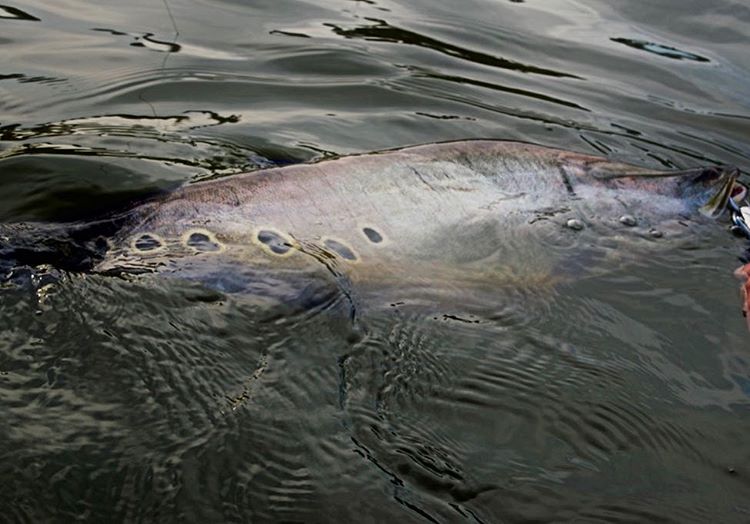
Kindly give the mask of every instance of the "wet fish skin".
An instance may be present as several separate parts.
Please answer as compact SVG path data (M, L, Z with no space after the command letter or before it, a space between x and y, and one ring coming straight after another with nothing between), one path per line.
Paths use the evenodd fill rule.
M358 155L315 163L267 169L187 186L164 198L134 210L130 227L122 232L127 235L149 230L164 235L180 234L189 228L209 226L222 238L243 241L248 234L248 225L264 223L297 236L317 237L350 233L353 226L363 220L394 222L407 218L408 227L424 237L424 231L414 226L421 221L430 225L447 212L451 219L487 205L500 207L507 214L515 208L546 203L553 205L567 195L573 195L583 186L605 189L636 189L681 199L686 212L697 203L686 200L707 199L706 191L714 192L710 184L700 194L687 194L684 179L698 179L709 171L718 183L722 170L713 168L676 173L655 171L591 156L517 142L475 140L420 146L374 154ZM452 213L451 205L462 206L459 213Z
M588 226L576 235L607 237L616 227L619 235L627 234L618 219L625 213L638 215L639 227L629 228L635 232L688 217L700 222L698 211L735 172L730 169L710 167L680 172L661 172L583 154L518 142L487 140L471 140L427 145L268 169L190 185L159 199L147 202L116 218L117 232L105 235L108 248L93 267L94 271L155 271L214 285L224 275L234 274L230 290L242 290L242 275L253 269L244 280L278 282L296 275L304 282L307 274L320 268L353 282L383 285L386 280L474 283L544 279L558 268L553 246L572 241L564 225L574 219Z

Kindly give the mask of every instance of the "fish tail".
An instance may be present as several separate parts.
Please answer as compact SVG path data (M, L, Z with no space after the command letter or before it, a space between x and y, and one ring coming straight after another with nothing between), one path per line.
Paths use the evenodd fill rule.
M81 272L90 270L104 255L108 247L106 237L117 228L116 219L86 223L53 224L26 222L20 223L0 224L0 281L6 281L23 268L27 269L47 265L66 271Z

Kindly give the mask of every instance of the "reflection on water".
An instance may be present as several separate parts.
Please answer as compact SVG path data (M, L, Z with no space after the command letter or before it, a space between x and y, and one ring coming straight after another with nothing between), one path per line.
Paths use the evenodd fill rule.
M116 36L131 36L132 38L131 46L136 47L144 47L155 51L171 53L172 52L180 52L181 46L174 42L169 42L158 40L153 33L133 34L132 35L119 31L107 29L96 28L92 30L106 32Z
M624 38L612 38L611 40L631 47L659 55L668 58L680 60L690 60L698 62L709 62L708 58L671 47L650 42Z
M40 19L16 7L4 5L0 5L0 19L11 19L31 21L40 21Z
M557 77L580 78L571 74L542 68L466 49L437 40L417 33L391 26L384 20L367 19L373 24L363 27L347 30L331 25L335 33L346 38L358 38L369 40L419 46L478 64L518 71L524 73Z
M352 298L313 279L303 306L211 291L189 283L139 277L80 275L42 266L0 286L0 468L2 521L270 521L681 522L746 522L750 517L746 418L750 399L750 354L731 271L738 263L738 242L719 229L688 248L625 264L613 248L609 259L571 260L571 266L602 265L602 277L503 290L479 311L409 288L381 291L352 320ZM683 167L716 162L748 169L750 8L733 0L641 2L636 0L448 1L177 0L131 3L30 0L0 7L0 42L6 59L0 77L0 216L2 220L76 221L102 215L179 184L275 165L443 140L482 137L524 140L657 167Z
M9 74L4 74L0 75L0 80L15 80L20 83L47 83L64 82L67 80L60 78L55 78L40 76L36 76L30 77L26 75L19 73L13 73Z

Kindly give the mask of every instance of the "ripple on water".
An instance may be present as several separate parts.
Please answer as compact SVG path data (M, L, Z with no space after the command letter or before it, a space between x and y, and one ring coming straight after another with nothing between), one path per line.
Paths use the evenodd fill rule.
M206 521L233 519L311 519L317 506L322 471L310 467L309 460L319 452L318 426L330 423L322 414L337 404L335 393L339 379L335 356L321 364L319 352L311 352L307 340L331 341L319 350L344 351L352 328L347 301L335 298L303 311L275 311L242 299L233 300L188 284L174 284L145 277L124 280L92 276L68 279L47 294L39 316L29 309L12 313L28 319L28 325L18 327L37 336L31 339L13 331L4 331L0 340L8 346L0 373L0 393L6 400L6 419L11 425L0 431L4 459L13 452L13 462L5 461L4 474L35 471L39 478L51 477L50 489L64 501L70 489L79 494L56 507L57 516L75 517L85 510L85 500L99 500L121 519L151 519L160 514L176 514L184 504L212 497L214 487L232 495L218 508L213 498L204 502ZM29 506L32 520L46 520L46 508ZM6 294L0 304L0 315L8 315ZM66 459L73 451L78 457L74 465ZM85 341L71 333L89 333ZM133 303L140 305L138 314L132 314Z
M369 335L342 365L345 387L344 406L351 421L353 442L362 458L394 484L398 501L410 512L430 514L434 517L451 518L455 511L448 507L435 508L423 499L426 493L457 501L469 500L489 489L490 482L480 483L464 461L467 448L465 441L440 424L428 423L429 415L411 410L434 396L436 392L449 387L456 373L445 353L453 349L448 341L461 340L459 333L472 337L473 324L446 321L441 317L426 317L417 310L396 306L387 320L382 319L368 325Z
M351 421L354 442L364 460L401 489L397 490L416 509L437 518L446 508L435 500L453 504L462 511L483 508L484 514L506 519L539 514L541 518L571 518L577 515L609 515L628 520L639 516L660 520L673 518L652 509L654 502L617 505L623 494L611 492L588 496L576 488L601 474L614 479L630 474L611 467L633 457L649 457L652 468L679 460L700 464L707 458L694 443L705 436L698 428L671 414L669 406L655 407L650 396L631 390L629 376L634 370L594 358L595 349L571 347L529 326L497 325L487 321L446 324L399 312L371 327L371 335L345 363L346 408ZM694 509L684 514L695 520ZM492 501L503 500L502 510Z
M333 24L328 24L336 34L347 38L412 45L436 51L446 55L459 58L474 63L533 74L562 78L580 78L575 75L567 73L520 62L502 57L495 56L465 48L418 33L394 26L383 20L373 20L373 23L351 29L346 29Z
M31 208L37 210L45 206L66 207L78 191L82 200L91 201L92 187L103 187L106 174L108 191L122 190L128 193L131 203L141 190L141 197L154 191L154 184L164 185L164 179L182 182L191 178L206 178L251 170L271 164L250 145L211 136L206 128L237 123L236 115L223 115L210 111L192 111L184 113L160 117L150 115L116 114L77 118L31 126L8 125L0 128L0 139L5 147L0 150L0 163L13 173L18 180L12 191L4 197L3 207L22 216ZM68 175L64 184L49 184L49 177L58 178ZM111 213L112 209L102 208L98 212ZM119 172L130 173L119 179ZM96 202L87 208L97 208Z
M147 49L153 51L167 53L178 53L190 55L206 59L235 61L248 60L247 56L226 51L187 43L183 42L184 38L180 39L180 43L178 43L179 34L175 34L170 37L164 36L159 36L153 33L143 33L125 32L113 29L99 28L94 28L93 31L103 32L118 37L130 37L129 46Z
M641 50L664 57L679 60L685 60L699 62L711 62L708 58L672 47L643 40L624 38L611 38L612 41L623 44L630 47Z

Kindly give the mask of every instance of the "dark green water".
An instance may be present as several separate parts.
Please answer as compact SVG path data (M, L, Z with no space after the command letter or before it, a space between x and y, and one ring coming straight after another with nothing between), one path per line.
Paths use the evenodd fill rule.
M311 311L268 309L246 297L220 295L193 285L150 279L61 274L49 288L2 287L0 294L0 522L269 522L750 522L750 341L732 274L744 245L719 227L687 249L665 250L646 260L621 264L593 279L561 283L530 306L521 295L503 296L479 321L463 315L461 304L411 306L407 296L393 296L393 307L365 319L366 335L353 331L343 305L336 301ZM184 183L274 165L449 139L494 138L525 140L654 167L686 167L723 162L750 169L750 52L750 8L738 1L499 1L256 1L185 0L87 3L65 0L0 5L0 221L82 221Z

